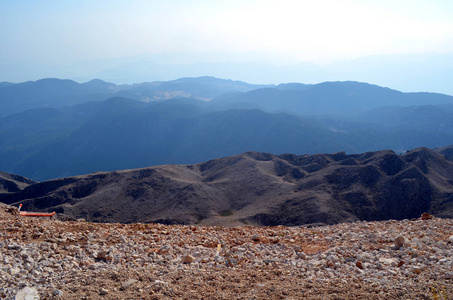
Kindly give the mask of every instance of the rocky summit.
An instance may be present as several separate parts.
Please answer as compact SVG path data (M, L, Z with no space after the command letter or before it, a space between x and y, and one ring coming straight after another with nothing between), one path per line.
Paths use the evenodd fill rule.
M413 220L367 222L363 221L311 228L303 227L252 227L246 226L233 228L184 225L95 223L83 221L64 221L19 216L15 207L1 204L0 209L0 299L451 299L453 295L453 220L436 218L428 214Z

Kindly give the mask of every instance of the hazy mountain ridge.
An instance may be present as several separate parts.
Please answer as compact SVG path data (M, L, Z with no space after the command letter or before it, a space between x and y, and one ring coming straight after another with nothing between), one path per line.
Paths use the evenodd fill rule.
M66 80L51 78L32 82L32 81L4 86L0 87L0 105L2 109L0 116L1 117L31 109L46 107L61 107L94 101L103 100L112 96L113 91L103 85L96 84L79 84L71 80Z
M28 186L14 193L0 193L0 201L16 205L23 203L24 209L33 210L57 211L77 218L81 217L91 221L124 222L151 222L192 224L229 225L253 224L260 225L295 225L321 223L330 224L348 221L398 219L418 217L424 211L440 217L453 217L453 163L437 152L448 149L435 150L419 148L400 155L388 150L352 155L342 153L310 155L275 154L250 152L193 165L167 165L140 169L98 173L52 180L38 183L28 182Z
M270 112L275 111L283 111L300 115L320 115L353 116L377 108L387 106L404 106L449 104L453 103L453 96L431 93L405 93L365 83L346 81L348 82L326 82L318 84L299 86L294 84L289 86L283 85L271 88L257 89L246 93L231 95L225 95L212 100L212 104L227 105L231 108L236 104L240 105L245 103L257 108Z
M306 62L297 63L281 62L270 63L267 58L258 58L256 54L252 55L245 61L237 61L234 56L227 59L229 53L216 53L217 61L204 61L213 53L205 53L186 61L195 54L186 52L166 55L152 55L145 57L125 57L121 59L108 59L103 64L98 61L93 61L84 65L77 64L67 70L65 78L78 78L82 81L98 78L117 83L129 83L186 77L195 77L207 74L220 78L233 78L247 82L260 83L295 82L314 83L337 80L350 80L373 83L404 91L433 91L453 95L453 90L449 81L453 67L453 55L437 53L423 54L396 54L374 55L358 58L341 60L322 65ZM49 74L62 74L61 69L43 71L42 66L36 67L36 72L32 72L27 64L28 77L42 78ZM11 77L15 74L8 72L3 78L25 78L23 77Z
M205 76L194 78L184 78L168 81L147 82L129 85L118 85L97 79L80 84L72 80L51 78L14 84L10 83L0 83L0 97L1 117L35 108L51 107L56 108L81 104L93 101L103 101L112 97L123 97L146 102L164 100L180 97L192 98L202 100L210 100L218 97L211 103L223 106L241 103L246 103L253 107L269 111L284 111L304 115L322 114L349 115L384 106L397 105L401 106L426 105L453 103L453 96L433 93L404 93L370 84L350 81L338 82L325 82L316 84L287 83L276 85L260 85Z
M5 137L2 141L12 141L11 134L21 136L16 141L15 146L5 147L0 156L0 164L4 170L25 175L38 179L45 179L87 173L102 170L106 171L126 168L175 163L194 163L214 158L232 155L250 150L274 152L320 151L327 149L333 150L332 141L338 147L347 148L346 144L339 146L342 142L326 127L315 122L286 114L270 114L257 110L235 110L208 112L198 105L196 100L178 100L159 103L144 103L126 99L116 98L100 103L83 105L73 112L69 110L57 111L61 115L50 120L55 120L53 127L58 132L44 132L39 139L39 144L23 149L23 141L29 133L28 126L33 126L33 122L24 122L25 129L20 133L12 133L9 129L16 120L0 120L0 137ZM65 123L65 117L69 114L68 120L73 119L79 110L88 112L83 121ZM22 152L23 157L17 157Z
M99 171L146 167L151 165L196 163L249 151L307 154L342 151L353 153L389 149L400 152L422 146L433 148L448 145L453 139L452 97L438 94L420 93L404 93L360 82L329 82L313 85L291 83L265 88L240 82L209 77L196 78L183 78L168 82L159 82L120 86L96 80L81 84L68 80L48 79L0 88L0 94L13 86L19 95L35 95L33 105L49 106L54 99L57 107L41 107L0 118L0 169L39 180L83 174ZM209 102L183 97L159 101L156 97L172 97L175 93L195 95L201 98L222 94ZM1 98L2 113L10 108L5 103L14 103L12 99ZM72 100L88 101L96 97L96 101L69 106ZM155 97L153 101L143 99L146 95ZM52 96L45 101L40 101L47 95ZM19 87L34 87L21 91ZM389 104L402 106L384 106Z
M123 97L146 102L151 101L164 100L179 97L188 97L205 100L209 100L225 93L236 92L243 92L262 87L264 85L257 85L249 84L244 82L220 79L211 77L201 77L197 78L181 78L173 81L153 82L147 82L139 84L127 85L118 85L97 79L80 84L72 80L51 78L25 82L16 84L6 83L0 85L0 108L1 106L0 118L9 115L31 109L49 107L58 108L86 103L92 101L103 101L112 97Z
M210 112L202 101L186 99L173 100L160 103L144 103L121 98L115 98L104 102L86 104L72 108L58 109L43 109L38 112L39 119L27 115L37 116L31 111L0 120L0 163L1 169L11 173L21 174L39 180L103 171L151 166L151 165L196 163L210 159L234 155L250 150L277 153L306 153L310 154L343 150L351 153L386 148L402 149L401 153L411 146L417 147L424 144L430 146L442 146L453 136L448 132L435 134L431 131L418 131L398 130L393 127L385 130L379 125L367 125L347 122L335 123L299 117L283 113L270 114L259 110L231 110Z

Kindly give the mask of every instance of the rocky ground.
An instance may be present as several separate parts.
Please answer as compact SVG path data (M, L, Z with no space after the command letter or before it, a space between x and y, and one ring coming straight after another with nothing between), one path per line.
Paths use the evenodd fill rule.
M186 226L168 226L156 224L111 224L53 220L22 217L12 207L0 204L0 299L107 299L453 299L453 219L427 218L414 220L348 223L314 228L298 227L245 227L229 228Z

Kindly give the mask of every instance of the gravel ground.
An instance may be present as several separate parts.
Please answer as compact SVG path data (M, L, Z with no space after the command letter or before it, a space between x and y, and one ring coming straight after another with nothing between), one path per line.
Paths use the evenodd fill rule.
M0 204L0 299L453 299L453 220L426 217L414 220L345 223L336 225L311 228L301 227L238 227L234 228L189 226L169 226L157 224L113 224L66 221L22 217L10 206Z

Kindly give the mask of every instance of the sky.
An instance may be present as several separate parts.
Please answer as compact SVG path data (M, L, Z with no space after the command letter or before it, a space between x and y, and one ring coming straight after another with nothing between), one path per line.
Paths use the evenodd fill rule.
M53 0L0 0L0 81L16 81L35 80L39 77L75 76L95 74L139 59L158 60L163 64L225 63L230 62L260 61L278 65L289 65L308 62L323 66L343 60L353 60L376 55L453 55L453 0L281 0L277 1L263 0L161 0L107 0L67 0L63 1Z

